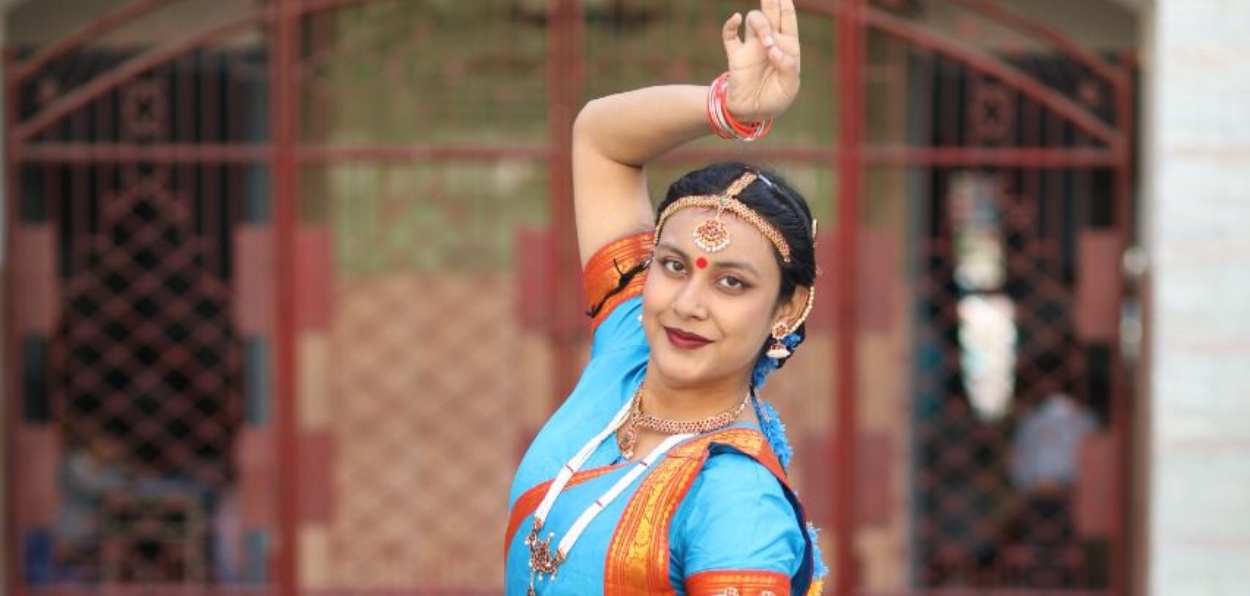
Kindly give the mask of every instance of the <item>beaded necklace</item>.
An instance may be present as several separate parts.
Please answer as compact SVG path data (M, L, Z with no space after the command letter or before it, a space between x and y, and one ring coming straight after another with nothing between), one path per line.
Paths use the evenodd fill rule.
M725 428L737 420L751 398L750 392L740 404L711 417L693 421L678 421L661 418L645 414L642 410L641 386L631 401L632 407L627 421L628 427L618 435L618 447L626 458L632 458L633 451L637 438L637 429L641 428L667 434L702 434Z

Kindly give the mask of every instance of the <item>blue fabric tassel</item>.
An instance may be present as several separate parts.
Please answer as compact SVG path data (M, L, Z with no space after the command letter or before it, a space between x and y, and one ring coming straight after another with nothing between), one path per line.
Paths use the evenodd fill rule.
M812 523L807 522L806 530L811 540L813 547L813 558L814 562L813 571L813 576L817 579L821 579L827 576L829 572L828 566L824 563L822 553L818 541L818 536L820 532Z
M761 430L784 469L788 470L793 454L793 450L786 436L784 423L782 423L776 410L771 404L757 397L754 402L757 415L761 422Z
M757 395L754 401L756 413L761 422L761 430L782 466L788 470L793 456L793 450L786 436L785 427L774 407L758 397L758 391L764 384L769 374L780 366L779 360L764 355L760 358L752 372L752 386ZM820 579L828 575L829 570L823 559L818 540L819 530L809 522L805 528L813 545L814 577ZM792 351L802 342L802 337L792 333L782 338L780 342Z

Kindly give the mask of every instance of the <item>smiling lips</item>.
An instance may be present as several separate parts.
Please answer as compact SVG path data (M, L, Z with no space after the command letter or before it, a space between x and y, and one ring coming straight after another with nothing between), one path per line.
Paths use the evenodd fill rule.
M668 327L663 327L670 342L677 348L690 350L697 349L711 343L710 340L699 335Z

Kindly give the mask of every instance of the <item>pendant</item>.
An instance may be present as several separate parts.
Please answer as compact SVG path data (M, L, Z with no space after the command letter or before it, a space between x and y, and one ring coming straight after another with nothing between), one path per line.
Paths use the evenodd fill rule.
M637 426L631 423L628 428L619 434L617 439L618 445L623 457L628 460L633 458L633 453L637 438Z
M718 212L715 218L708 219L700 224L693 233L694 242L697 247L709 253L717 252L727 247L730 242L729 233Z
M536 573L539 580L544 579L544 575L554 579L559 566L563 561L563 557L558 550L553 554L551 550L551 543L554 537L554 533L549 533L546 539L539 539L539 533L541 526L540 522L535 522L533 529L524 542L530 548L530 556L529 567L531 571L531 577Z

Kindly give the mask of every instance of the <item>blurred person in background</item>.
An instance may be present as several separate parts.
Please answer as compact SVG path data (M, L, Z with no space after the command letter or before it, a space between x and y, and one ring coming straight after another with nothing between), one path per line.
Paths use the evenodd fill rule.
M593 332L591 357L575 389L534 440L517 471L509 500L511 515L506 540L506 592L511 595L658 594L805 594L818 592L823 571L814 536L785 477L791 451L776 413L758 394L766 376L784 362L805 336L803 324L814 302L816 224L803 198L776 174L743 163L719 163L690 172L672 184L653 215L645 166L674 148L712 133L728 140L757 140L792 103L799 89L799 30L793 0L763 0L758 10L729 17L722 29L729 70L709 86L679 85L647 87L593 100L582 109L573 131L574 210Z
M1012 531L1021 545L1031 551L1030 585L1038 587L1073 586L1077 579L1072 577L1075 561L1085 556L1080 550L1074 522L1073 495L1078 473L1078 453L1082 442L1098 430L1099 425L1093 413L1066 393L1056 391L1025 412L1019 423L1014 440L1010 464L1011 481L1018 495L1016 524Z
M121 442L105 433L92 433L82 438L71 432L68 453L63 461L60 474L61 500L56 526L57 562L57 579L63 581L92 581L98 572L102 536L101 527L102 509L105 498L111 493L123 490L132 484L135 476L126 468L124 448Z

